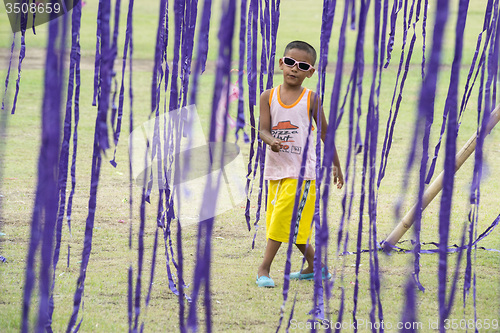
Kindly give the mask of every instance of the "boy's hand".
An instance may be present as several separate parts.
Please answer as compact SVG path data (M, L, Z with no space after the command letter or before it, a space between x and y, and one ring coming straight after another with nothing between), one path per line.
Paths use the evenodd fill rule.
M344 182L343 175L341 170L335 166L333 168L334 178L333 183L336 184L338 189L341 189L343 186Z
M281 146L282 140L281 140L274 138L270 145L273 152L279 152L281 148Z

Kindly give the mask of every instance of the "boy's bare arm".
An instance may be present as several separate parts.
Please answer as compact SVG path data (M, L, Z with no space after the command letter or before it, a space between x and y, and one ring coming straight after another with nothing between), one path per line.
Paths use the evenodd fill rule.
M280 151L282 141L278 139L273 137L271 133L271 120L269 100L270 94L270 90L266 90L266 91L262 93L260 100L260 128L259 135L262 140L271 147L272 151L276 152Z
M311 99L312 99L311 107L312 109L311 111L316 124L319 126L318 115L319 114L321 121L321 139L325 145L326 136L328 125L320 99L315 93L312 93ZM335 145L333 147L334 153L334 157L333 161L334 167L334 184L336 184L339 189L343 187L344 181L342 170L340 165L340 161L338 155Z

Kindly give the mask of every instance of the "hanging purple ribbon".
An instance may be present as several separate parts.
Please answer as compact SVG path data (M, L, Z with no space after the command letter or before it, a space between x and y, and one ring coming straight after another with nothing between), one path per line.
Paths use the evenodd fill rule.
M249 159L247 170L247 182L246 187L247 201L245 211L245 216L248 230L251 230L250 223L250 198L252 190L250 185L252 181L250 176L252 173L252 162L255 154L256 126L254 111L256 103L257 82L256 78L258 69L257 68L257 25L259 2L258 0L250 0L247 23L247 78L249 94L250 126L251 124L251 137Z
M185 13L184 17L185 23L183 24L184 30L182 34L181 61L182 65L182 69L180 78L182 83L182 103L180 103L183 107L187 105L187 99L189 80L191 69L192 56L193 52L194 37L196 26L197 14L198 0L189 0L185 9ZM207 49L202 55L202 64L207 61L204 60L208 51L208 46ZM209 23L203 22L205 26L201 28L209 27ZM207 36L207 43L204 45L209 45ZM210 2L207 8L210 8ZM209 15L207 19L211 19ZM206 33L208 34L208 28Z
M469 214L469 245L467 249L466 262L466 266L464 278L463 297L464 307L466 303L466 296L468 295L472 282L474 291L474 310L476 306L475 297L475 290L476 286L475 281L475 272L472 274L472 249L477 249L477 245L472 246L472 240L477 232L479 193L480 173L482 170L482 144L484 140L485 130L484 124L489 112L487 109L483 116L483 124L480 125L480 121L482 100L484 85L484 76L485 66L480 64L477 71L475 81L480 69L482 75L481 75L477 108L478 112L478 126L479 135L477 139L473 177L473 182L471 186L470 202L473 206ZM492 33L494 24L498 19L498 1L495 1L495 9L493 12L493 17L490 25L491 6L488 2L483 29L488 25L487 34L487 42L489 41ZM481 57L480 63L484 62L487 46L485 46ZM473 276L474 274L474 280L472 281ZM481 131L479 129L481 125Z
M101 29L101 22L103 18L102 16L103 0L99 0L98 10L97 17L96 40L96 48L94 66L94 89L92 106L97 106L97 100L100 93L100 80L99 76L102 58L101 37L102 32Z
M275 332L278 333L282 324L284 316L284 310L288 297L290 281L291 263L291 258L294 241L296 220L298 219L298 210L302 195L305 195L306 190L304 184L306 186L304 178L309 146L310 135L312 130L312 121L311 121L308 129L308 133L302 158L300 171L295 192L294 205L290 223L289 237L287 249L287 257L284 272L284 279L282 295L283 295L283 302L280 309L280 317L278 325ZM315 275L322 275L321 270L315 270ZM306 182L310 183L310 180Z
M494 1L490 0L487 5L483 27L483 31L479 34L476 45L476 49L472 61L465 86L465 88L461 103L458 123L457 134L460 126L462 116L473 88L477 75L484 64L485 53L491 40L492 30L489 26L488 22L490 22L491 14L491 7ZM427 175L426 183L429 184L434 173L440 149L442 138L444 133L447 115L446 105L443 116L443 121L438 142L435 147L433 159ZM481 43L482 36L485 31L487 31L487 36L485 44L474 80L469 89L470 80L474 71L475 66Z
M67 180L68 176L69 148L71 136L72 117L73 95L77 64L79 64L79 55L80 49L79 44L81 12L81 4L77 3L73 9L72 16L72 43L70 57L69 75L67 93L63 140L62 142L58 168L59 172L58 187L59 195L59 201L58 214L56 224L56 239L53 257L52 278L51 294L49 304L49 322L46 329L48 331L52 331L51 325L54 308L55 307L53 295L55 284L55 279L57 266L59 258L62 234L63 220L65 214L66 196ZM75 96L75 103L79 97Z
M418 120L416 124L413 143L407 168L407 176L411 166L411 162L416 149L415 141L422 129L422 122L425 118L425 123L423 139L422 154L420 169L419 187L417 207L417 215L414 225L414 229L416 237L416 250L414 270L414 276L416 283L420 290L425 290L419 280L419 273L420 269L418 251L420 244L420 230L421 226L423 194L425 185L425 175L427 167L429 139L431 126L432 126L434 109L434 102L437 82L437 78L439 73L440 58L442 47L442 41L448 16L448 0L438 0L436 10L436 17L434 27L433 42L430 59L427 70L428 75L425 78L420 93L418 108ZM407 188L407 180L406 178L404 188ZM439 282L444 284L444 281Z
M406 39L407 37L406 11L407 7L407 1L405 1L404 25L403 44L398 71L396 78L396 83L394 87L392 99L388 117L382 152L377 183L377 187L380 187L381 182L385 175L385 171L387 166L388 158L392 144L394 131L401 103L403 99L403 92L405 84L410 67L410 63L412 58L413 50L416 40L416 23L418 22L419 18L421 4L421 0L418 0L417 9L415 21L413 25L414 33L410 45L407 58L406 57L405 70L399 88L399 92L394 111L394 116L392 115L394 102L396 95L397 87L404 60ZM413 0L412 9L412 13L414 1ZM409 21L411 21L411 12Z
M247 4L247 0L241 0L240 13L239 50L238 75L238 88L239 92L238 99L238 107L236 124L235 137L237 142L239 138L239 132L243 131L244 138L245 144L249 142L248 136L243 129L246 124L245 120L244 107L244 81L243 83L244 76L245 46L246 26ZM250 226L248 223L248 227L250 230Z
M49 322L49 310L54 233L57 218L58 200L58 186L57 181L60 138L60 118L62 94L62 62L64 51L64 43L58 49L57 42L58 38L64 42L66 30L64 20L52 20L49 24L49 30L44 85L44 95L42 109L42 134L39 160L38 165L38 180L33 217L31 227L31 236L27 259L26 278L24 289L22 322L21 331L26 332L30 331L28 320L31 300L31 296L35 281L35 274L34 270L35 256L38 246L41 247L40 273L38 277L39 283L39 307L36 331L43 331ZM61 33L59 25L63 25Z
M19 92L20 86L21 74L22 64L25 57L26 49L25 37L26 25L26 21L25 23L21 25L25 27L21 30L21 44L19 56L18 67L18 76L16 82L16 89L15 93L12 107L11 114L14 114L16 109L17 100ZM21 18L21 22L24 22L23 18L22 20ZM22 14L21 17L25 17Z
M197 315L197 300L199 296L199 289L203 284L204 290L205 324L205 328L207 332L212 332L212 317L210 287L210 264L212 259L211 252L211 241L214 218L210 218L199 222L198 233L196 262L193 285L192 299L187 322L190 330L197 331L198 324ZM219 32L219 60L217 64L216 74L212 104L211 122L209 138L209 142L215 142L217 110L222 94L229 95L229 84L224 88L223 82L230 82L230 77L232 53L232 43L234 31L236 4L236 0L231 0L223 4L221 20ZM214 180L209 172L207 179L200 216L215 216L215 204L218 195L223 169ZM223 144L220 154L220 165L224 165L224 153L225 149ZM227 137L227 126L225 126L223 138Z
M391 28L389 36L389 40L387 44L387 61L384 67L387 68L390 62L393 48L394 44L397 15L402 7L402 1L404 0L399 0L398 4L398 0L394 0L391 13L391 17L390 26Z
M413 333L417 332L414 323L418 323L417 314L417 308L416 310L417 304L415 290L415 284L414 280L410 277L406 283L405 292L405 302L400 323L404 324L402 326L399 332L406 333Z
M425 76L426 56L425 58L426 50L426 39L427 31L426 33L427 20L427 16L429 5L428 0L425 0L424 7L424 11L422 25L422 55L421 72L421 76L423 80Z
M440 282L438 288L439 314L441 326L448 317L450 313L451 306L446 304L447 276L448 265L447 262L447 250L449 238L449 233L453 191L454 184L456 147L456 137L458 124L457 119L458 89L460 68L461 64L463 45L463 37L465 26L469 2L468 0L461 0L460 2L455 34L455 54L453 62L448 93L446 100L443 118L443 124L448 117L447 128L446 149L442 197L441 202L439 220L439 237L440 241L439 250L439 266L438 277ZM458 276L456 274L451 284L455 287ZM450 295L450 300L453 300L454 287ZM461 263L457 262L457 269ZM440 331L444 331L443 327Z
M85 283L86 274L92 247L92 241L97 199L97 189L99 182L100 174L100 170L102 159L101 155L109 145L107 137L107 126L106 122L109 100L112 70L114 58L110 51L109 31L110 1L102 1L101 26L101 41L102 61L99 74L101 91L98 100L98 111L96 119L96 126L94 136L94 145L93 150L91 184L88 214L86 222L84 245L82 252L82 260L80 268L80 275L78 279L77 286L74 296L74 308L70 320L68 324L67 331L78 330L79 326L75 327L76 322L82 299Z
M321 152L321 144L322 138L326 140L326 133L322 133L322 117L319 112L322 108L322 101L324 97L326 70L328 62L328 53L336 5L336 1L324 0L323 4L322 23L320 41L320 55L318 67L319 71L316 97L321 95L321 99L315 98L314 102L318 113L316 116L317 122L317 133L316 154L317 158L316 163L316 183L317 193L315 201L315 212L312 223L313 223L316 231L315 237L316 247L314 262L314 272L322 272L322 259L328 270L328 225L324 218L321 224L320 207L321 195L320 191L323 179ZM309 313L315 318L325 318L324 300L323 293L323 282L321 274L315 274L314 281L314 286L313 307ZM327 308L333 283L326 281L325 286ZM291 321L293 313L289 317L289 326ZM329 313L326 311L327 318L329 321ZM303 266L305 262L305 256L301 265ZM335 149L330 149L332 155ZM296 298L295 296L293 307L295 306ZM311 243L306 246L312 246Z
M9 80L12 62L15 44L16 34L14 31L13 35L11 47L10 51L9 64L7 70L7 72L5 82L5 88L4 93L2 99L2 105L1 110L5 110L5 102L7 97L7 93Z
M276 45L277 33L279 24L280 12L280 0L271 0L271 41L269 54L268 73L268 78L267 82L266 89L271 89L273 85L274 69L275 63Z

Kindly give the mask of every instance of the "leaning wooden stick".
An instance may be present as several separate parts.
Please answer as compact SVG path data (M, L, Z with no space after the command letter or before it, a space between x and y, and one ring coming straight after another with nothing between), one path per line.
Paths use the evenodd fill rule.
M413 225L416 211L416 205L414 205L408 213L403 218L383 243L382 246L384 250L389 251L401 238L409 229ZM439 174L439 175L429 186L426 190L423 195L422 212L442 189L443 185L444 171ZM469 156L474 152L476 145L477 131L456 155L456 162L455 173L456 173ZM491 131L500 120L500 103L490 115L490 119L487 125L486 134L489 134Z

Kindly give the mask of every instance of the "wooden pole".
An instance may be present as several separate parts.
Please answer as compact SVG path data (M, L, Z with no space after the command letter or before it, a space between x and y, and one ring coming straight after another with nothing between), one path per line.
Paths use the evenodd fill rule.
M387 244L394 246L409 229L413 225L416 212L416 205L414 205L408 213L404 217L382 244L383 249L387 251L391 251L391 247ZM442 189L443 186L444 170L439 175L429 186L425 191L423 195L422 212ZM456 154L456 160L455 173L457 172L470 155L474 152L476 145L477 131L467 142L461 150ZM491 131L500 120L500 103L491 114L485 133L489 134Z

